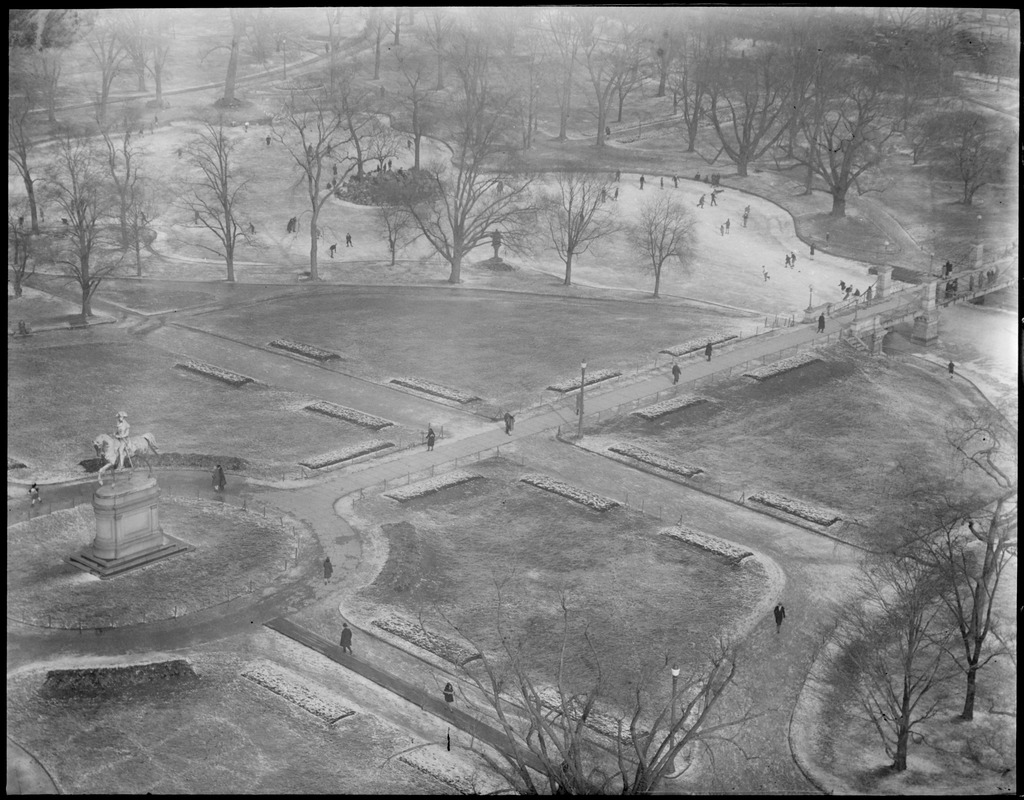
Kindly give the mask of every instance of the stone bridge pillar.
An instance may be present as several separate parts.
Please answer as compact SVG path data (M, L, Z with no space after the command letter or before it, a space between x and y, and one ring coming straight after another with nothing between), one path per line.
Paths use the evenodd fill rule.
M921 312L915 316L911 338L914 342L927 345L933 344L938 338L938 308L936 300L936 294L939 281L931 281L921 286L923 291Z
M882 265L876 267L877 277L874 294L874 298L880 300L888 296L890 289L892 271L892 267Z

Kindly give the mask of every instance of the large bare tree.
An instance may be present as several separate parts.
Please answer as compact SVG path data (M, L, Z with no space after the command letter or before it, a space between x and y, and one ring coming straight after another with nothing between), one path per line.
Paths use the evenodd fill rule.
M653 297L658 298L665 264L672 258L677 258L684 266L693 246L694 236L694 220L690 209L668 194L660 193L641 206L639 220L630 227L630 238L643 267L654 275Z
M556 190L546 198L545 209L552 244L565 265L564 286L571 286L572 268L574 258L585 253L594 242L615 232L617 228L608 209L609 197L609 184L606 173L593 173L572 171L555 173Z
M128 57L128 52L125 47L125 37L121 25L108 21L103 21L94 26L86 40L92 59L99 71L100 77L100 85L95 97L95 101L97 118L101 120L105 118L110 91L114 80L118 75L122 65Z
M101 135L105 151L105 161L110 182L116 197L117 216L119 224L121 246L126 249L131 243L129 227L136 190L140 182L141 155L132 138L134 118L126 106L123 112L119 131L113 131L111 126L102 126Z
M10 97L8 105L8 129L9 133L8 160L17 170L25 189L30 221L30 230L35 234L39 233L38 211L35 187L36 179L33 174L33 168L30 162L30 155L35 145L30 126L30 114L32 110L32 94L28 93L21 97Z
M424 24L418 27L418 34L433 52L436 59L436 77L435 90L439 91L444 88L444 65L448 44L454 25L454 19L446 7L434 7L424 12Z

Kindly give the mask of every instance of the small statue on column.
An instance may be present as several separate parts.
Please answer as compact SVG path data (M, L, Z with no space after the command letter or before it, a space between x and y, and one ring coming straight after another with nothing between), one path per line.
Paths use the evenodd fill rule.
M500 231L494 230L491 235L492 245L494 249L494 259L495 261L499 260L499 250L502 244L502 239Z

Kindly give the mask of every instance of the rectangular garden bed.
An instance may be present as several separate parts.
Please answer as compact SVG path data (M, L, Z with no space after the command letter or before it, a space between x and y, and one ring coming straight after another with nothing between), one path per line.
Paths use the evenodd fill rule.
M308 459L299 463L312 469L320 469L393 447L394 443L381 440L371 440L366 442L337 450Z
M267 689L326 722L332 724L355 713L353 710L319 696L319 690L312 690L298 681L297 676L291 677L272 665L263 663L251 666L241 673L243 677Z
M589 492L540 474L529 474L521 477L520 481L541 489L561 496L600 512L604 512L621 505L617 501Z
M480 478L481 476L461 470L454 470L445 474L414 483L392 491L386 492L384 496L402 502L425 496L447 488Z
M699 397L691 395L681 395L651 405L633 412L633 415L649 420L653 420L670 413L694 406L702 404L707 402L706 398Z
M744 559L753 555L750 551L741 548L729 542L682 525L679 525L663 529L661 533L725 558L737 564Z
M269 346L303 356L321 362L338 359L341 357L336 353L324 350L311 345L282 339L270 341Z
M446 637L427 631L418 623L393 615L371 621L372 625L413 644L457 666L462 666L471 661L480 658L480 654Z
M597 711L592 707L585 724L591 729L600 734L612 739L618 739L625 744L629 744L633 739L629 731L629 719L622 719L621 736L619 730L619 720L605 713ZM563 710L559 694L553 687L541 687L537 691L541 704L555 712L561 714ZM579 700L568 703L568 712L576 720L582 712L582 705ZM648 731L640 731L642 738L646 737Z
M304 406L305 410L377 430L394 425L391 421L356 410L325 401L318 401Z
M458 390L413 378L394 378L389 381L394 384L445 399L452 400L461 404L466 404L480 399L480 398Z
M618 444L608 447L610 451L658 468L670 472L686 477L690 477L703 472L701 468L679 462L632 445L624 444Z
M815 353L804 353L777 361L751 370L742 374L759 381L763 381L806 365L821 360Z
M681 344L666 348L658 352L678 357L690 353L704 350L708 344L716 345L737 338L738 335L722 331L685 342Z
M826 527L833 524L841 519L839 515L829 510L818 507L771 492L761 491L750 496L748 500L779 510Z
M588 386L620 376L620 372L608 370L595 370L587 375L585 386ZM575 378L571 380L548 386L546 389L562 393L565 393L579 389L581 385L581 378Z
M235 387L254 382L252 378L235 373L205 362L190 359L184 362L176 363L176 367L190 372L219 380Z

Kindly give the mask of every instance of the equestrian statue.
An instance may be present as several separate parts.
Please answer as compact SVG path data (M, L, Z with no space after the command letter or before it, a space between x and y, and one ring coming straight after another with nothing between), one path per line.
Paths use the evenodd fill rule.
M152 475L151 465L146 457L147 453L159 454L156 446L155 439L151 433L131 436L126 412L118 412L116 429L114 435L101 434L94 439L93 445L97 456L106 462L100 469L98 475L99 484L103 485L103 474L108 470L123 469L127 463L132 475L134 471L134 457L139 456Z

